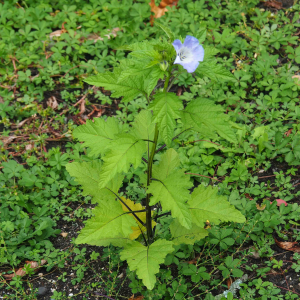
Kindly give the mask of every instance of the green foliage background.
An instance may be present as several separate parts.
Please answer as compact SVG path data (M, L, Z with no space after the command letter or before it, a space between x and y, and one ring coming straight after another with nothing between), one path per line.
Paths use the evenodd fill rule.
M297 231L293 230L299 222L298 192L295 179L298 175L299 155L299 88L292 76L299 73L299 61L298 30L299 4L295 3L292 8L278 10L266 9L257 1L239 1L231 0L226 2L180 0L180 9L171 8L159 22L170 28L176 36L194 35L201 40L205 27L207 31L205 43L206 54L217 55L218 63L212 69L217 70L219 65L231 71L236 80L231 82L208 78L210 68L203 63L196 76L180 75L176 82L183 90L181 99L188 104L195 97L209 97L214 103L222 105L228 116L237 124L238 146L232 147L226 140L212 137L213 144L203 140L196 142L197 136L187 134L173 141L173 145L179 152L180 160L187 173L200 174L190 176L197 182L209 184L218 183L219 195L230 196L230 202L244 214L249 221L244 227L227 225L232 231L221 237L222 224L215 226L205 242L213 240L215 247L210 248L214 261L201 260L196 272L224 262L218 255L226 249L232 255L243 241L251 243L260 256L270 258L274 254L272 233L276 232L281 238L286 239L285 230L291 232L293 240L299 239ZM67 150L53 149L40 158L41 149L49 137L49 133L30 135L34 148L22 154L22 161L28 165L22 168L10 152L24 150L27 142L13 144L13 150L7 150L2 140L1 155L2 167L0 176L1 208L5 213L1 214L1 267L17 266L24 260L47 259L49 270L58 264L62 269L65 253L61 256L58 249L54 249L49 239L52 234L57 236L57 221L91 217L92 211L79 208L73 216L68 209L69 202L80 204L90 203L91 190L81 192L64 169L64 165L72 159L81 164L90 161L90 156L84 156L87 152L71 141L71 132L75 127L71 120L67 126L64 118L50 108L42 109L41 105L50 91L57 91L63 100L59 104L59 112L69 108L72 115L80 111L70 106L81 98L83 89L88 89L82 81L88 76L113 69L117 60L125 56L125 51L116 49L131 43L161 37L162 31L149 25L150 9L146 1L100 1L77 1L70 5L69 1L7 1L0 2L0 97L1 130L4 137L12 135L13 125L37 113L38 119L24 127L30 129L39 127L44 119L44 126L54 125L70 139ZM163 270L159 276L162 283L153 293L143 291L139 281L129 273L132 292L142 291L145 296L171 298L192 298L189 274L184 262L202 251L202 243L190 247L176 248L175 253L168 256L166 263L177 264L179 272L178 277L171 279L170 270ZM270 282L262 286L263 278L255 280L242 289L244 299L258 298L264 296L282 297ZM141 96L131 102L120 105L121 110L116 113L126 128L146 102ZM134 171L130 169L125 179L128 185L126 192L129 198L136 199L143 196L143 191L136 185L145 170L141 169ZM205 290L220 285L220 280L213 277L208 283L201 276L198 283L192 281L201 297L205 298ZM57 38L50 39L48 34L61 28L64 21L67 32ZM105 35L114 27L124 28L114 38L108 39ZM96 101L101 104L111 103L108 97L98 91ZM105 40L95 42L87 38L90 33L97 33ZM288 202L288 206L277 208L275 201L278 197ZM254 267L258 278L268 272ZM266 204L264 211L257 210L255 204ZM274 176L261 180L260 176ZM13 57L17 68L16 73L13 64ZM247 261L242 260L240 264L247 265ZM295 257L294 270L298 266ZM226 270L231 271L229 261ZM112 291L108 289L107 294L114 295ZM166 219L164 226L170 225ZM86 255L78 255L84 260Z

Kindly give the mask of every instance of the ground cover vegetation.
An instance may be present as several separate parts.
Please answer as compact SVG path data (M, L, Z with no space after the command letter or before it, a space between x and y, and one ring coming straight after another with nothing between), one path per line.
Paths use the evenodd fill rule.
M298 299L300 294L299 177L300 150L299 121L299 58L300 6L296 3L268 1L263 3L256 0L200 1L180 0L155 22L152 17L148 1L51 1L0 1L0 112L1 116L0 231L0 296L4 299L260 299ZM98 242L100 238L80 241L92 220L98 216L105 197L120 207L109 208L114 213L130 210L144 210L148 199L155 209L147 215L153 219L146 232L141 226L135 229L134 245L141 244L134 250ZM116 134L128 143L134 139L144 144L120 168L107 170L108 176L100 174L111 161L110 152L103 147L95 147L97 140L86 140L86 129L97 124ZM196 37L205 49L204 59L194 73L189 73L181 66L172 64L176 55L172 42L176 39L184 40L187 35ZM195 216L193 234L187 234L191 219L182 213L187 200L195 203L196 197L212 204L225 203L239 218L211 215ZM128 257L139 253L139 247L150 247L161 241L170 248L157 261L161 266L150 273L135 267ZM165 169L171 167L171 176L180 175L176 188L184 189L180 211L168 206L165 199L170 197L160 186L172 188ZM102 82L109 76L116 81L142 77L148 83L137 88L142 92L120 90L110 82ZM94 177L103 187L108 184L118 197L112 196L88 179L87 175ZM195 130L183 130L191 122L178 111L196 115L193 125ZM147 187L147 170L153 159L153 174ZM204 125L205 109L215 109ZM158 131L156 153L150 139ZM129 225L137 227L133 217L125 213ZM140 66L150 62L147 75ZM108 146L117 152L120 141ZM148 218L140 211L138 217L145 223ZM133 234L124 224L124 234ZM110 237L122 233L111 230ZM179 227L184 236L178 238ZM114 178L112 183L102 181ZM166 211L172 212L159 218ZM210 212L218 212L219 206Z

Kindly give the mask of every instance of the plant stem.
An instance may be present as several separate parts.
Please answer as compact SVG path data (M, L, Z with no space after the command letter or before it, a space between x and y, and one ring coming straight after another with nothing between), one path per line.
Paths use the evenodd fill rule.
M178 134L174 137L173 136L172 141L174 140L180 135L184 132L190 129L192 129L192 127L191 127L189 128L188 128L184 130ZM168 145L165 144L159 148L156 152L157 153L163 149Z
M164 86L164 92L167 92L168 91L168 87L171 76L171 72L172 72L173 65L170 65L168 75L165 81Z
M159 134L157 123L155 126L154 142L152 145L152 147L150 155L148 162L147 179L147 186L149 186L151 182L152 174L152 168L154 156L155 155L158 138L158 132ZM153 237L152 227L151 208L150 204L149 206L150 200L150 194L148 193L146 197L146 223L147 233L148 245L150 245L152 241Z
M147 244L150 245L153 241L152 218L151 213L152 212L151 207L149 204L150 202L150 193L147 193L146 200L146 218L147 238ZM155 127L154 142L153 142L150 155L148 159L147 181L147 186L149 186L151 182L152 174L152 169L154 156L156 152L156 150L158 139L158 135L159 133L157 124L156 122ZM173 66L172 64L169 68L168 75L165 81L164 86L164 92L167 92L168 86L171 76ZM148 148L149 150L149 145Z
M127 208L129 212L133 214L137 221L145 227L146 227L146 224L136 215L134 211L132 211L130 207L120 198L117 194L107 187L105 188L107 189L114 194L123 205Z
M167 89L168 92L171 88L174 82L179 76L180 75L186 72L187 71L182 71L184 72L180 72L175 76L174 76L168 88Z

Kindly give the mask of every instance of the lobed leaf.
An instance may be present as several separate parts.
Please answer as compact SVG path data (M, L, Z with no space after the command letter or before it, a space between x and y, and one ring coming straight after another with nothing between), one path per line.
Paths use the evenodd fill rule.
M132 129L130 133L139 139L150 140L152 141L154 138L155 124L152 123L152 114L151 112L146 110L142 110L136 117L132 127Z
M194 130L199 132L206 136L214 138L217 136L213 133L216 132L222 137L233 143L237 142L235 133L232 129L230 124L228 121L229 117L223 113L223 108L214 104L211 100L198 98L193 101L189 103L182 113L182 121L186 127L192 126Z
M210 186L205 188L203 185L199 185L193 192L191 196L191 199L188 203L191 211L193 221L196 225L200 227L204 227L204 223L208 220L216 225L223 221L224 222L232 221L235 222L242 223L246 221L245 216L232 205L227 201L227 197L218 195L218 188L214 188Z
M125 214L120 203L116 201L106 203L100 207L98 206L93 210L94 216L86 222L86 224L75 241L77 245L78 244L86 244L100 246L107 246L111 243L116 246L122 246L131 243L130 236L132 233L131 227L137 226L135 221L129 214Z
M160 60L162 59L162 55L157 51L156 50L152 50L146 49L148 50L139 50L131 52L129 55L130 56L134 58L141 59L151 59Z
M159 272L159 265L163 263L167 254L173 252L173 243L163 239L159 239L149 246L145 246L137 242L134 242L126 247L120 254L121 256L121 260L126 260L131 271L136 271L138 277L143 280L144 285L151 290L155 287L156 279L155 274Z
M216 48L216 47L204 45L203 48L204 46L204 61L209 59L213 57L221 51Z
M170 146L173 137L176 124L175 120L181 117L179 110L183 109L183 105L182 102L176 94L172 93L162 92L164 93L159 93L154 96L154 101L150 104L149 109L153 111L153 122L158 123L158 127L161 134L165 143Z
M126 63L122 64L118 67L114 69L114 72L108 72L99 74L90 77L85 80L88 84L103 87L107 90L113 91L111 97L116 98L123 97L123 102L128 102L132 100L141 94L145 94L144 87L144 81L142 76L129 76L125 78L121 81L119 79L122 72L127 68Z
M113 193L117 194L123 182L124 176L120 175L116 176L112 181L108 182L104 188L99 189L99 178L102 166L101 161L93 161L91 162L81 162L83 163L75 162L69 163L66 168L70 175L76 178L76 182L77 182L82 186L83 190L83 195L89 195L93 196L92 203L100 203L110 201L114 201L116 197Z
M97 155L105 153L111 142L115 137L115 136L121 132L121 128L119 123L117 119L113 117L108 117L106 121L102 118L95 118L92 122L91 120L87 120L85 125L78 126L73 132L73 136L80 141L84 142L83 145L92 149L89 155Z
M141 161L143 155L147 149L145 141L139 139L132 135L123 133L117 136L117 137L111 144L111 150L107 153L103 159L104 163L100 173L99 188L105 187L108 182L112 179L119 173L123 172L127 172L132 164L136 168L138 167Z
M150 205L153 205L160 201L164 212L170 210L173 217L178 219L181 225L189 229L192 225L191 214L186 202L190 199L190 194L188 189L192 187L192 183L190 182L189 177L185 174L183 170L174 170L178 165L179 158L178 155L174 149L168 149L162 157L160 164L153 167L153 177L157 180L153 180L149 186L147 192L152 194Z
M170 28L163 25L157 21L155 21L155 25L159 26L165 33L168 37L170 40L170 42L173 42L175 38L173 32L169 29Z
M136 63L129 68L128 68L123 71L118 78L119 82L126 82L132 78L133 77L140 78L140 79L142 83L140 87L148 96L150 95L157 84L158 80L163 78L164 77L164 73L157 64L157 60L151 60L153 61L134 62Z
M176 245L185 244L189 244L193 245L196 241L198 241L207 236L208 236L208 231L203 228L198 227L197 225L193 224L192 225L191 229L188 229L182 226L178 221L179 220L173 220L171 224L170 225L170 229L174 244Z
M208 60L209 61L205 61L199 65L196 72L200 75L203 75L208 77L213 80L233 81L235 82L236 80L233 74L220 64L216 64L215 62Z

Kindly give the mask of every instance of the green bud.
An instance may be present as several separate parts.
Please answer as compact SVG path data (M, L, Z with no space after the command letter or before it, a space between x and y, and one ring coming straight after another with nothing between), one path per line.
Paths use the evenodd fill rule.
M165 61L160 62L160 68L162 71L166 71L168 67L168 62L164 60Z

